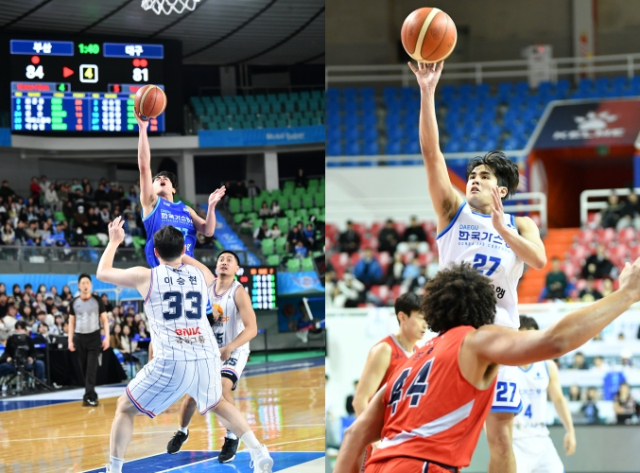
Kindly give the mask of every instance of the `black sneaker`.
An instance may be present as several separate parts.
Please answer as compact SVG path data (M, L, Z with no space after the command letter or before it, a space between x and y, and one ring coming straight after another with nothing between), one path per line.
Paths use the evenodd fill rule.
M183 444L187 441L189 436L189 432L187 430L187 435L180 431L177 431L171 439L167 445L167 452L170 454L175 454L180 451Z
M232 439L225 437L224 444L218 457L218 461L221 463L231 462L235 457L239 442L239 439Z
M99 405L99 404L97 400L93 400L85 399L87 400L83 400L82 406L85 407L95 407Z

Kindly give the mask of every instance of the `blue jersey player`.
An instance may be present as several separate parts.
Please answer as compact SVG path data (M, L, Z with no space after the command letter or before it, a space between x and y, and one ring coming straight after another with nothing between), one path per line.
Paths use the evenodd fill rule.
M174 203L174 196L177 186L176 178L173 173L165 171L160 172L152 177L150 162L150 148L147 133L148 121L144 121L136 114L139 127L138 162L140 174L140 198L143 221L147 235L147 241L145 247L146 260L151 268L157 267L160 263L154 253L153 242L153 236L158 230L167 225L171 225L182 232L185 240L186 254L193 257L193 252L196 242L196 232L202 233L207 236L212 236L216 225L215 210L216 204L221 200L225 193L225 187L215 190L208 198L208 210L206 220L197 215L195 211L183 203Z

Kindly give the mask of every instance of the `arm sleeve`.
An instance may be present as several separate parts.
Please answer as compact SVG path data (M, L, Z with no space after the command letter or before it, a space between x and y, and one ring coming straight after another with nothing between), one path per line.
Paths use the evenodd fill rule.
M71 315L75 316L74 304L75 298L73 298L70 303L68 307L68 311L69 315Z
M96 300L98 302L99 310L99 314L103 314L101 313L107 312L106 307L104 303L101 298L96 295L93 295L93 296Z

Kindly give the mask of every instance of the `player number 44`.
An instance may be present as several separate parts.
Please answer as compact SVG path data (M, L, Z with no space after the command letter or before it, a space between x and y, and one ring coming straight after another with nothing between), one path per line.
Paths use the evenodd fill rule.
M409 386L404 394L404 398L410 398L409 407L417 407L422 396L426 394L429 384L427 381L434 359L434 357L424 363L416 376ZM393 384L388 406L392 407L391 415L395 415L397 405L403 398L403 388L406 380L412 369L408 368L401 373Z

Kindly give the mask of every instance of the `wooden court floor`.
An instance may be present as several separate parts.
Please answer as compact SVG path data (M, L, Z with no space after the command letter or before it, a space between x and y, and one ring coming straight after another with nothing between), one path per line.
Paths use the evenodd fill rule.
M36 472L43 473L80 472L105 466L109 456L109 436L117 397L101 398L99 407L93 408L82 407L80 401L71 402L39 407L0 412L0 473ZM273 451L302 452L324 452L324 415L325 395L324 365L307 368L261 374L241 379L236 393L236 405L245 416L257 437ZM140 415L136 416L133 437L126 454L126 462L166 452L166 445L177 428L180 402L153 419ZM224 428L216 421L215 414L211 412L203 416L195 414L190 425L190 437L182 450L219 450L223 444ZM124 472L128 469L125 462Z

